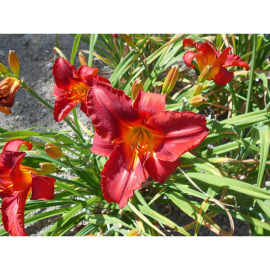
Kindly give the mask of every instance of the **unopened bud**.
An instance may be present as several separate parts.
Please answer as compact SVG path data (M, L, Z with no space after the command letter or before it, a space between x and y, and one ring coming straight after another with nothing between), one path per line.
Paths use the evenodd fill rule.
M0 64L0 73L6 74L10 76L12 75L8 69L1 63Z
M45 148L45 150L47 154L48 155L53 158L56 159L58 159L62 157L62 150L53 144L49 143L46 143Z
M126 34L121 34L122 37L128 45L129 46L130 46L135 49L136 49L136 47L132 40L132 37Z
M79 58L81 65L89 66L88 65L88 63L83 53L79 52Z
M210 74L212 69L212 66L207 65L203 70L201 74L200 75L199 80L198 78L198 83L204 83L206 81Z
M196 107L201 105L205 103L206 99L202 96L201 95L197 95L197 96L192 97L189 102L190 104Z
M129 236L141 236L141 231L137 229L133 229L126 235Z
M9 67L12 72L13 72L16 77L19 77L20 67L19 60L16 53L15 52L10 50L9 53L9 59L8 57Z
M42 171L46 174L50 174L55 173L57 168L56 167L55 165L49 162L43 162L39 164L40 167Z
M93 234L88 234L83 237L97 237Z
M162 88L162 94L166 94L165 93L169 94L173 89L178 79L179 71L178 72L178 67L177 65L173 65L166 78Z
M142 91L144 90L143 84L141 80L137 78L134 82L132 86L131 93L132 99L134 100L137 96L139 92L139 90L143 90Z
M202 91L203 89L203 85L204 84L200 83L196 85L193 92L193 96L199 95Z
M204 84L203 86L203 90L207 89L212 85L208 84Z

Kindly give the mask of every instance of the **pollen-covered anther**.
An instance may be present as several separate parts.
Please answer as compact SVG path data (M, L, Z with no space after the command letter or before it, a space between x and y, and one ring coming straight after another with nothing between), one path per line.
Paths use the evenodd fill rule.
M135 133L132 139L132 143L130 147L136 154L140 151L147 151L148 149L148 141L149 141L147 133L142 129L138 129Z
M73 95L69 98L67 99L71 99L75 102L78 101L82 99L87 95L88 91L86 87L80 87L76 88L72 88L71 94Z

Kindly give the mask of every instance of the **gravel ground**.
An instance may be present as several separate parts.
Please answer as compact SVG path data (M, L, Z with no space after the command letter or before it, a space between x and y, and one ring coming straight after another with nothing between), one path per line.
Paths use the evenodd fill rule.
M0 37L0 62L8 67L8 54L9 50L14 50L17 54L20 61L21 70L20 75L40 96L50 104L54 106L54 99L51 95L54 85L54 80L52 74L52 68L55 58L52 48L56 46L56 35L47 35L43 34L35 35L31 34L19 35L6 35L2 34ZM10 130L21 130L35 126L40 126L58 129L65 129L69 126L63 121L59 123L54 121L53 114L45 106L41 104L27 92L23 90L19 90L16 95L15 103L11 110L13 114L9 115L0 114L0 127ZM30 235L42 235L53 223L48 219L26 226L27 233ZM172 206L171 212L168 216L171 220L181 226L186 225L194 220L188 216L176 207ZM69 35L59 35L60 48L69 60L74 38ZM234 235L240 236L245 236L249 235L249 231L247 223L234 219L235 225L235 231ZM228 217L221 214L212 219L224 230L229 231L230 227ZM91 128L91 122L89 118L77 108L77 113L80 120L87 128ZM198 236L213 236L217 235L202 225ZM101 71L106 66L98 60L94 60L93 64ZM181 72L187 68L181 59L178 63ZM159 204L156 209L164 215L168 212ZM78 49L87 50L89 46L85 43L81 42ZM78 68L80 64L77 56L74 64ZM74 235L77 230L75 229L68 235ZM171 233L172 236L181 235L178 233ZM35 212L38 213L44 211L44 208ZM108 77L108 73L104 72L103 76ZM192 235L195 229L189 231ZM110 71L106 67L106 72ZM62 177L69 177L67 175Z

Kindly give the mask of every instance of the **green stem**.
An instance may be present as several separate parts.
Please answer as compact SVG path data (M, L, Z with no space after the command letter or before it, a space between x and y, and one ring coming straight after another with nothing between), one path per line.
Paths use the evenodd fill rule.
M245 114L249 112L250 103L251 99L251 93L253 85L254 73L255 68L256 50L256 44L257 40L256 35L255 33L253 36L253 47L252 58L251 67L249 83L248 90L247 101L245 110Z
M80 135L80 138L83 138L81 130L79 124L77 116L76 107L74 107L72 111L73 112L74 122L77 130Z
M21 81L22 87L23 88L33 96L39 100L40 102L51 110L53 111L53 107L44 100L31 88L28 85L25 81ZM79 137L81 142L82 142L83 144L84 140L82 136L72 124L70 121L68 117L67 117L64 119L67 123L72 129Z
M232 96L233 106L233 110L238 111L239 111L238 104L235 94L235 90L234 90L232 85L230 81L228 84L228 87L230 91ZM237 112L233 112L234 115L237 116Z

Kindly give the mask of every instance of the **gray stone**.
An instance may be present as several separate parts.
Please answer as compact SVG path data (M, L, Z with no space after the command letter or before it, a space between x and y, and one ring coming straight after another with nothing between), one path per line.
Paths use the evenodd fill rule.
M53 67L53 63L51 62L48 63L44 66L48 69L51 69Z

